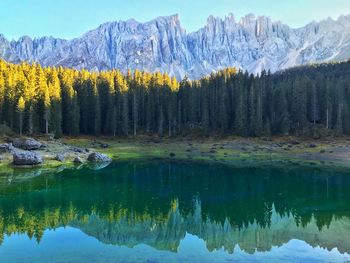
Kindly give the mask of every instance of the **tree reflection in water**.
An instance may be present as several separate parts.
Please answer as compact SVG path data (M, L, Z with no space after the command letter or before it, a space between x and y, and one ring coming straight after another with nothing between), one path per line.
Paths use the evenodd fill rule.
M162 162L146 162L126 162L114 163L106 168L99 170L84 169L78 170L66 170L55 174L38 176L28 180L14 181L8 185L3 184L0 188L0 243L6 235L17 233L25 234L39 242L45 230L68 226L76 228L106 244L122 245L133 247L139 244L146 244L160 250L177 251L180 243L188 233L204 240L209 251L223 248L231 254L237 245L248 254L256 251L269 251L274 246L281 246L293 239L303 240L314 247L318 246L331 250L336 247L341 253L350 252L350 190L350 177L346 171L329 171L316 167L235 168L217 165Z

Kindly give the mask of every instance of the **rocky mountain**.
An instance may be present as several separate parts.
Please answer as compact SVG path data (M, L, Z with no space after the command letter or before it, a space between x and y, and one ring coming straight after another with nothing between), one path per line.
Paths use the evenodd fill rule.
M79 69L85 68L91 70L104 70L116 68L125 71L129 69L135 69L167 72L172 75L181 78L187 75L191 78L197 78L225 67L236 67L254 73L258 73L265 69L273 72L290 67L310 63L347 60L350 56L350 15L341 17L336 20L329 19L318 22L313 22L301 28L294 29L280 22L274 22L269 17L248 15L237 21L231 13L225 19L209 17L205 26L196 32L188 33L181 26L178 16L160 17L145 23L140 23L134 20L106 23L78 38L67 40L45 37L35 39L25 36L17 40L9 41L0 34L0 57L10 62L18 63L22 61L37 62L45 66L58 66L73 67Z

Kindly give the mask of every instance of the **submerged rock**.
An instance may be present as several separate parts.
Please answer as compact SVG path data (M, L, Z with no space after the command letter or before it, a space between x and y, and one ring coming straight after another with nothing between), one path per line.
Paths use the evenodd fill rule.
M43 161L41 156L34 152L27 151L23 152L15 152L13 155L13 164L16 165L34 165L41 164Z
M19 148L25 150L35 150L39 149L44 145L38 141L32 138L28 138L24 139L14 139L12 144L13 144L14 147Z
M13 153L15 150L14 145L13 147L12 143L2 143L4 144L0 144L0 153Z
M94 152L90 154L89 153L88 160L88 161L93 162L110 162L112 161L111 158L104 154L98 153L99 152Z
M100 170L105 168L110 165L110 162L91 162L93 163L89 163L87 166L89 169L94 170Z

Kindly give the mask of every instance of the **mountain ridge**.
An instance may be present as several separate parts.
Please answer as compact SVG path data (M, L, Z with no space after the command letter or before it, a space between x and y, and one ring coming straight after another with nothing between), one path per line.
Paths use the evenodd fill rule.
M139 69L152 72L157 71L166 72L178 78L182 78L186 75L193 79L198 78L226 67L235 67L254 73L258 73L264 70L276 71L294 66L315 63L347 60L350 56L350 15L341 16L336 20L329 18L316 22L312 22L303 27L293 28L279 21L274 21L269 17L249 14L237 20L231 12L224 18L209 16L206 25L196 31L188 33L181 25L179 15L161 16L144 23L139 22L134 19L104 23L78 37L69 40L52 37L31 38L25 35L16 40L9 41L0 33L0 57L10 62L19 63L23 61L40 63L44 66L59 66L72 67L77 69L100 70L118 69L123 71Z

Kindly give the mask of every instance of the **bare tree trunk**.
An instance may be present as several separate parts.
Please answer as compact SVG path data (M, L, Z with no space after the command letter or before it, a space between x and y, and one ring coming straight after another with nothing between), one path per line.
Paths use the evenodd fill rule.
M46 135L48 135L49 131L49 126L47 118L45 121L45 127Z
M115 138L116 134L116 127L117 117L116 119L117 113L117 109L115 105L113 108L113 112L112 117L113 115L112 121L113 135Z
M29 131L28 131L31 136L33 133L33 110L32 106L30 106L29 113L29 126L28 124L29 128Z
M181 102L181 100L179 100L178 105L178 122L177 124L178 128L178 132L181 133L181 125L182 117L181 112L182 110L181 105L182 107Z
M160 113L159 120L159 135L162 136L163 134L163 127L164 117L163 110L163 106L161 103L160 107L160 111L159 115Z
M171 137L171 118L169 118L168 123L168 136Z
M22 136L23 121L23 114L21 111L19 114L19 122L20 136Z
M137 134L137 122L138 116L137 107L137 103L136 92L134 92L133 101L133 117L134 121L133 119L134 125L133 124L134 132L134 136L138 135Z

